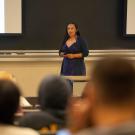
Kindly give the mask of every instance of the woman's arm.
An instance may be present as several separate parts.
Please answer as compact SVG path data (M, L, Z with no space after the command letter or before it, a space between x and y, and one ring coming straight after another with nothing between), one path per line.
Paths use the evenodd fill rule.
M77 53L79 54L73 54L74 56L74 58L82 58L83 54L81 53Z
M63 44L62 44L59 50L59 56L62 57L64 56Z
M83 54L82 53L74 54L70 54L72 53L64 55L64 57L71 59L76 58L82 58L83 56Z
M59 56L62 57L64 57L64 52L59 52Z
M80 38L79 40L82 54L82 57L87 57L89 54L88 46L84 39Z

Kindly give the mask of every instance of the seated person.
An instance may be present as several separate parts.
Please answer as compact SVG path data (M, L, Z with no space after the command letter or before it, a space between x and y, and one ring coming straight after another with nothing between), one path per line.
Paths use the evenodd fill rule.
M7 80L3 79L5 80L0 79L0 109L1 107L0 112L0 134L3 135L37 135L39 134L35 131L31 129L25 128L17 127L13 125L14 121L14 116L17 111L19 107L19 101L20 95L19 88L11 81Z
M108 56L108 55L96 62L93 69L91 73L91 80L87 85L85 92L84 92L82 101L78 103L78 102L74 103L70 108L69 112L70 123L69 127L72 132L75 133L80 132L77 134L82 135L135 135L135 68L131 61L126 58L124 58L121 56ZM92 121L92 124L88 129L87 125L91 123Z
M58 125L58 128L63 128L61 127L65 126L66 119L65 118L66 109L70 96L71 98L72 92L71 86L67 80L61 77L55 76L49 76L45 78L44 78L40 85L38 94L39 104L41 108L41 111L39 112L35 112L27 114L20 120L20 125L22 126L29 127L33 128L37 130L40 130L45 127L46 129L46 126L49 130L53 123Z
M0 71L0 79L10 80L11 81L15 83L16 85L16 78L10 73L6 71ZM20 98L20 106L23 107L31 107L32 106L22 95Z

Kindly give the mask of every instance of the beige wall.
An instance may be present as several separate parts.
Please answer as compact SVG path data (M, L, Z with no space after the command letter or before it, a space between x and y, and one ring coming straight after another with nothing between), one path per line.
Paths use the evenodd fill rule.
M18 84L22 90L23 96L37 96L37 92L38 86L41 80L46 76L50 74L54 74L59 75L60 71L61 64L61 60L51 61L34 61L28 60L30 61L1 61L0 64L0 70L5 70L11 73L16 77ZM85 83L87 82L83 82L79 83L75 82L74 85L74 94L75 96L79 96L81 93ZM87 60L86 65L88 65L89 62L88 62ZM89 67L87 66L87 70L87 72Z
M62 61L62 58L59 57L57 51L54 51L54 53L49 53L42 51L38 51L41 53L21 53L24 51L22 51L15 53L7 54L7 52L4 53L4 51L0 51L0 70L5 70L12 73L16 77L18 84L20 87L24 96L37 96L37 92L38 86L42 78L48 75L49 74L55 74L59 75ZM107 54L112 54L114 52L112 51L113 50L107 51L92 51L91 49L90 54L85 60L87 75L88 77L90 73L90 70L92 67L93 62L102 57L102 55ZM87 81L83 81L85 82L75 82L74 85L74 94L75 96L79 96L81 93ZM134 63L135 61L135 50L132 50L116 51L117 50L113 51L116 52L120 55L121 54L127 56L128 58L133 60ZM79 80L82 78L80 77L72 80ZM84 80L86 79L81 79Z
M32 62L28 61L30 62L1 62L0 65L0 70L5 70L12 73L15 76L24 96L36 96L37 94L37 90L39 83L43 77L49 74L59 74L60 62L40 62L36 61Z

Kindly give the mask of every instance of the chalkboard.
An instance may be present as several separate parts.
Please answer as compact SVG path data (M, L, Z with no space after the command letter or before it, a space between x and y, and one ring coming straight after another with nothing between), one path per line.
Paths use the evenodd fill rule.
M66 24L69 22L75 22L79 25L79 29L81 33L82 37L84 37L88 44L89 50L116 49L135 49L135 38L124 38L122 34L123 27L123 23L124 9L123 0L23 0L23 16L22 20L23 34L18 36L7 35L5 36L0 36L0 50L57 50L60 46L64 36Z

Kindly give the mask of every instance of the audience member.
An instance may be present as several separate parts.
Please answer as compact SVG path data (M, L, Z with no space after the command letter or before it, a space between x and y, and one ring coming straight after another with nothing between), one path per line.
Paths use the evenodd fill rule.
M16 84L16 79L14 75L6 71L0 71L0 79L5 80L9 80ZM20 106L23 107L31 107L31 105L22 95L20 98Z
M133 65L130 60L128 60L125 58L117 56L113 55L115 56L106 56L102 59L96 62L91 75L91 80L88 85L87 87L87 91L81 103L75 102L69 110L70 114L69 116L72 127L70 125L69 128L70 128L72 132L76 132L81 131L77 134L81 135L85 134L86 135L88 134L93 135L131 135L135 134L135 70ZM89 128L86 126L88 121L91 123L92 120L93 125ZM77 120L77 116L79 116L78 118Z
M36 112L30 113L23 117L20 121L20 125L33 128L37 130L42 130L42 129L47 127L49 130L52 124L57 124L59 129L65 125L66 117L66 109L69 99L70 98L72 94L72 90L70 85L68 81L65 79L61 77L55 76L49 76L45 78L44 78L39 87L38 97L39 99L39 104L41 108L41 110L40 112Z
M38 135L38 133L31 129L27 128L22 128L14 126L13 125L14 119L14 115L17 111L19 107L19 101L20 95L19 88L11 81L4 79L0 79L0 109L1 107L0 112L0 134L5 135L19 135L17 134L22 135Z

